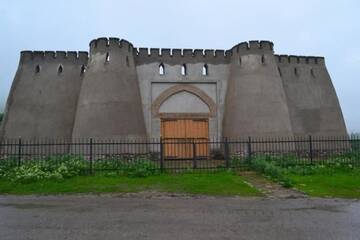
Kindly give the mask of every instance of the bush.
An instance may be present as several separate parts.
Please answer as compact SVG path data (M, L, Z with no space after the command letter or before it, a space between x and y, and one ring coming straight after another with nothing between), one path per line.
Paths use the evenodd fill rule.
M131 177L146 177L152 175L156 175L160 173L158 167L151 161L145 158L136 158L131 159L112 158L108 159L99 159L94 162L94 170L106 170L115 172L119 175L123 175Z
M23 162L21 166L15 166L8 160L3 162L0 166L0 177L11 181L24 183L28 183L43 180L57 180L57 181L79 175L83 172L86 166L86 163L82 157L76 156L66 155L59 157L50 157L46 159L40 160L34 160L34 159Z
M293 186L293 183L289 177L286 176L287 172L285 169L278 166L271 160L266 156L259 156L261 157L256 157L249 162L249 167L253 170L257 172L261 173L278 182L283 186L288 188Z

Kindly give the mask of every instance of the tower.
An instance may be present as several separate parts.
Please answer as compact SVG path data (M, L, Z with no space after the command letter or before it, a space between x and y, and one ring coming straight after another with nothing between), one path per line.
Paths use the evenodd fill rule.
M90 42L90 55L78 102L73 131L73 138L85 137L104 138L110 139L126 137L128 138L137 137L146 137L146 132L138 81L137 76L132 44L124 40L120 40L116 38L99 38Z
M287 102L281 79L273 52L273 43L266 41L250 41L249 43L245 42L239 44L231 49L230 71L226 96L225 110L223 124L223 137L229 137L254 136L292 136L292 130Z

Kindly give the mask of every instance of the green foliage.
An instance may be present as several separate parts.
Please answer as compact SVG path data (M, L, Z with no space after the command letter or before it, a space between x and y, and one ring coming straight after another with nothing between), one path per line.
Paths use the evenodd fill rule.
M0 113L0 125L2 121L4 116L4 113Z
M113 175L115 174L132 177L145 177L159 174L160 172L159 168L156 164L149 160L145 158L137 158L135 157L131 159L121 159L116 158L102 159L95 160L94 165L94 171L100 171L105 170L110 172L109 174Z
M251 160L250 164L249 162L249 167L253 170L257 172L261 173L267 176L275 181L279 182L282 186L287 187L292 187L293 183L289 177L287 177L287 171L279 166L277 166L271 158L270 156L258 156Z
M66 155L58 157L53 156L45 159L37 160L33 159L21 162L21 166L14 166L14 161L1 161L0 168L0 177L14 182L27 183L43 180L54 180L58 181L75 176L79 175L85 170L86 164L83 158L79 156Z
M90 162L86 160L81 156L71 155L62 155L58 156L52 156L42 159L34 159L22 160L20 166L18 166L18 159L8 159L0 161L0 177L15 182L27 183L44 180L53 180L60 181L66 178L82 175L88 171L90 167ZM100 171L106 171L108 175L119 175L133 177L145 177L159 174L160 172L158 167L151 161L145 158L138 158L135 157L127 159L118 158L100 159L95 160L92 167L95 172Z

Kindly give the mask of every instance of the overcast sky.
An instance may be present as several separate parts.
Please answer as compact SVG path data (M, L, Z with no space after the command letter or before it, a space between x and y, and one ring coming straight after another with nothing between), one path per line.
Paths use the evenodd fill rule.
M197 0L160 1L154 0L131 0L127 1L105 0L50 1L46 0L0 0L0 31L1 37L0 52L0 112L4 107L17 66L20 50L88 50L88 44L91 39L99 37L117 37L127 39L137 47L188 48L207 48L228 49L239 42L251 40L270 40L274 42L275 52L279 54L310 55L326 56L326 63L338 95L347 126L348 132L360 132L359 92L360 88L360 0L304 0L300 1L280 0L258 0L254 1L230 0L213 1Z

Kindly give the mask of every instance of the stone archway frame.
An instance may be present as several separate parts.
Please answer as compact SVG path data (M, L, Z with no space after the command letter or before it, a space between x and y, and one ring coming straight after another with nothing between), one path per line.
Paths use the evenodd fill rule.
M217 108L215 102L202 90L195 86L188 84L178 84L176 85L171 87L162 92L154 101L152 105L152 115L155 117L162 117L165 115L169 115L165 113L160 113L160 107L164 101L165 101L172 96L183 91L185 91L198 97L209 107L210 112L209 114L205 114L208 117L215 117L216 115L216 110ZM200 115L204 116L205 118L204 113L168 113L171 115L178 116L182 115L186 115L190 117L194 116L195 117L200 117Z

